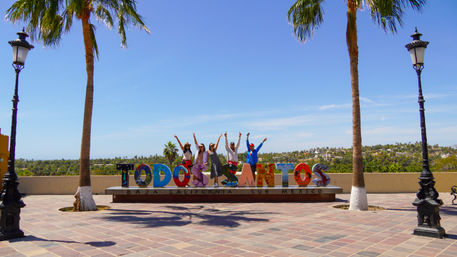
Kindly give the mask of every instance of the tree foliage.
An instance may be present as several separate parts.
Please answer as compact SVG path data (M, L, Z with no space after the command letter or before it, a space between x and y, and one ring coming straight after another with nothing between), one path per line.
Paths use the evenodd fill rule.
M169 165L172 170L173 163L176 159L178 155L178 150L175 144L173 144L170 140L168 143L164 145L163 155L168 159Z
M363 147L363 157L365 172L374 173L419 172L422 170L421 143L398 143L397 144L366 146ZM307 163L311 168L315 163L320 163L328 165L331 173L348 173L352 172L352 148L335 148L323 147L298 151L275 153L259 153L259 162L264 164L269 163ZM20 176L39 176L78 175L79 165L79 160L32 160L16 159L16 170ZM152 155L147 157L141 156L134 156L133 158L121 157L98 159L91 160L91 175L120 175L120 171L116 170L116 163L134 163L136 166L143 163L150 165L157 163L169 163L168 157L157 155ZM429 147L429 155L432 172L447 171L457 171L457 148L434 145ZM239 157L240 163L237 170L241 171L242 163L246 161L246 153L239 153ZM182 156L177 156L173 163L176 165L182 161ZM226 163L225 155L219 154L222 163Z

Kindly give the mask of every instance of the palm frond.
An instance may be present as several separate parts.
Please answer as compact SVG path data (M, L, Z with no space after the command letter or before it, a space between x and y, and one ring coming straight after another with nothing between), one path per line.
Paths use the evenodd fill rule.
M313 35L314 31L318 28L323 21L323 10L321 5L324 0L297 0L291 7L288 12L288 20L292 23L295 35L300 41L304 42Z
M127 19L130 24L131 21L131 23L139 28L144 30L148 33L150 33L150 31L145 24L142 17L138 14L136 7L136 2L132 0L123 0L121 4L121 7L123 11L124 15Z
M95 35L96 27L92 24L90 24L90 36L92 43L93 51L94 49L97 59L99 58L99 54L98 47Z
M125 25L126 21L122 11L119 11L118 14L118 34L120 35L121 39L121 45L122 47L126 47L127 46L126 41L126 36Z
M63 12L62 17L63 17L64 27L65 32L69 32L73 23L74 12L73 11L69 9L65 9Z
M394 33L397 31L397 25L403 26L403 22L402 17L405 9L410 7L415 10L420 10L426 4L426 0L365 0L367 5L370 9L371 16L374 22L378 24L385 32L390 31Z
M113 28L114 22L113 18L109 10L102 5L100 4L98 4L95 10L95 14L98 20L100 20L104 22L109 29Z
M45 45L55 45L59 43L62 37L64 32L68 32L73 24L74 17L81 19L89 15L93 15L98 19L102 21L111 29L117 21L117 29L121 39L122 46L126 46L127 41L126 34L126 26L131 24L150 33L141 16L138 14L135 0L94 0L90 1L84 0L16 0L7 11L6 15L6 19L13 22L22 21L27 23L27 31L30 35L32 40L42 40ZM93 48L98 58L98 47L95 38L95 26L91 23L91 36L93 44Z
M78 19L81 19L84 14L86 8L86 4L87 4L85 0L66 0L66 9L70 10L71 12L75 14Z
M6 19L14 23L18 21L22 21L27 23L27 32L29 33L32 40L37 40L41 39L45 45L55 45L59 43L61 39L63 30L63 18L59 14L60 10L62 7L62 0L18 0L6 11Z

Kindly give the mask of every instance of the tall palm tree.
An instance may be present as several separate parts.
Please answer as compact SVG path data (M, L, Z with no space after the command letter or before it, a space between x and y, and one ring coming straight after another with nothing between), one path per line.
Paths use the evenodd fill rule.
M130 23L149 33L148 29L145 25L141 16L137 13L135 0L16 0L7 11L7 18L13 22L20 21L27 23L27 31L30 33L33 40L39 40L43 41L44 45L57 45L60 41L64 33L69 31L72 27L74 18L81 20L84 45L87 78L83 125L80 158L80 173L79 186L75 195L76 199L74 206L74 210L82 211L91 210L96 210L96 206L92 196L90 176L90 147L92 112L93 107L94 69L94 60L95 54L98 58L98 48L95 35L95 27L91 20L94 15L97 20L103 21L109 28L114 26L117 21L117 30L121 38L122 46L126 46L126 35L125 26Z
M347 4L347 19L346 40L350 62L350 71L352 94L353 137L353 178L350 202L350 210L367 210L368 208L363 172L361 127L359 94L358 63L357 26L356 19L357 11L363 8L369 8L373 21L379 25L385 31L396 32L397 24L402 25L402 16L404 9L410 7L419 11L427 0L346 0ZM322 4L325 0L297 0L291 7L288 12L288 21L292 22L295 34L300 41L305 42L307 38L311 37L315 31L323 21L323 13Z
M168 159L170 165L170 169L173 169L172 165L178 155L178 150L175 144L173 144L170 140L168 143L163 146L165 147L163 151L164 156Z

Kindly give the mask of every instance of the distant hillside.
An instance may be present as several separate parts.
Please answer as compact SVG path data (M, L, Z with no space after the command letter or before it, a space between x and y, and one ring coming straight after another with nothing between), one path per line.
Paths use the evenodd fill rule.
M398 143L396 144L367 146L363 147L363 151L365 172L420 172L422 169L421 143ZM315 148L299 151L276 153L259 153L259 163L307 163L310 167L316 163L322 163L327 165L331 168L329 172L338 173L343 173L352 172L352 148L334 148L325 147L321 148ZM78 175L79 169L79 160L30 160L18 159L16 162L16 170L19 176L38 176L61 175ZM91 162L91 174L96 175L106 175L121 174L116 169L115 163L132 163L139 164L144 163L148 164L159 163L168 164L167 160L164 156L155 155L150 157L134 156L133 158L119 157L108 159L93 159ZM446 147L434 145L429 147L429 158L432 171L457 171L457 149L454 147ZM242 163L246 161L246 153L239 153L239 159ZM181 156L173 163L175 165L181 162ZM225 155L220 155L222 163L225 163Z

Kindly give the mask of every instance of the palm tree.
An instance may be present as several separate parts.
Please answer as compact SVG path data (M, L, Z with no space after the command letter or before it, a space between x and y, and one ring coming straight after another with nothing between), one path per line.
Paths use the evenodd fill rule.
M172 165L178 155L178 150L175 144L173 144L170 140L168 143L163 146L165 147L163 151L164 156L168 159L170 165L170 169L174 168L172 166Z
M350 71L352 94L353 137L353 178L350 203L350 210L367 210L368 206L363 173L362 152L362 145L359 96L358 65L357 26L356 19L357 11L363 8L368 8L374 21L385 31L396 32L397 24L402 25L402 18L403 10L410 7L419 11L427 0L347 0L347 18L346 41L348 49L350 62ZM305 42L307 38L311 37L315 31L323 21L323 13L322 4L325 0L297 0L291 7L288 12L288 21L292 22L295 34L300 41Z
M82 211L91 210L96 210L96 206L92 196L90 176L90 147L92 112L93 107L94 67L94 51L98 58L98 48L95 36L95 26L90 19L94 16L110 28L112 28L116 19L118 33L120 34L122 46L126 46L126 37L125 26L130 23L139 27L149 33L148 29L145 25L141 16L137 13L135 0L17 0L7 11L6 17L13 22L20 21L27 23L27 31L30 33L33 40L39 40L43 41L44 45L57 45L60 41L64 33L69 31L72 27L74 18L80 20L82 25L83 38L85 51L85 57L87 78L83 125L80 158L80 173L79 186L75 195L76 200L74 204L74 210Z

